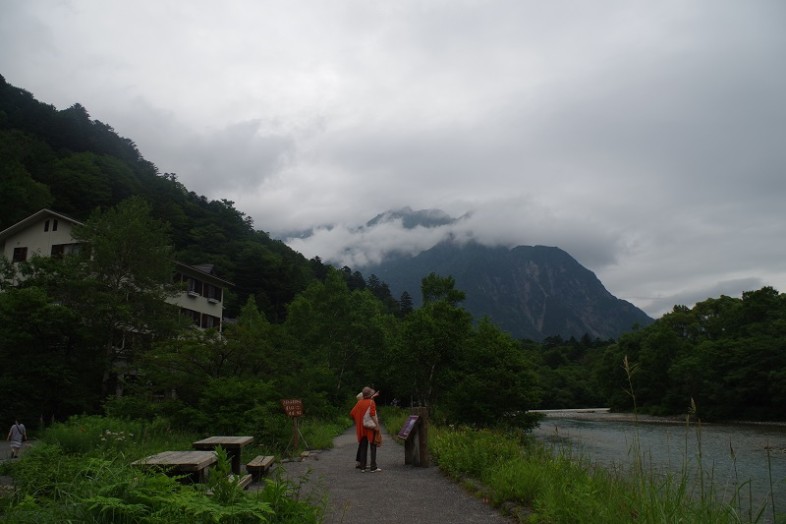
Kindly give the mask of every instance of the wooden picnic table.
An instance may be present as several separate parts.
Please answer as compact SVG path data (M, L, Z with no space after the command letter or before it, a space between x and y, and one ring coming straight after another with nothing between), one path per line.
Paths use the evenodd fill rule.
M212 436L192 443L193 447L198 450L213 450L220 446L227 451L227 455L231 458L232 466L232 473L239 475L241 472L241 456L242 448L254 442L253 436Z
M165 469L176 474L188 474L191 478L197 482L204 482L206 478L206 474L207 468L217 462L217 457L215 451L204 451L188 450L186 451L164 451L133 462L133 466L150 468L155 467Z

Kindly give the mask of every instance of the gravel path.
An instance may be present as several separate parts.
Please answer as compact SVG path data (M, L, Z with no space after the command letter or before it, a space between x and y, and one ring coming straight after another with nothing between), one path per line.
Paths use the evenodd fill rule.
M317 497L327 497L328 505L324 524L351 524L367 522L378 524L418 523L439 524L509 524L513 521L504 517L498 511L466 491L443 475L437 467L422 468L404 465L404 448L383 431L383 445L378 450L377 462L382 471L375 473L364 473L354 467L357 444L354 427L335 439L333 449L312 453L305 460L282 463L286 476L292 480L306 478L303 491Z

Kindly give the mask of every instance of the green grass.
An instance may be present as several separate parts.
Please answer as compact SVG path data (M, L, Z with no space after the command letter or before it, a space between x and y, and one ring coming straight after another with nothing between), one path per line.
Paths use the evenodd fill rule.
M14 489L0 492L0 520L8 524L77 522L92 523L186 523L190 524L213 523L239 524L252 523L269 523L292 524L321 522L324 501L307 502L301 499L296 485L278 475L265 481L261 490L246 492L227 476L231 468L223 450L219 450L219 461L207 484L184 484L163 474L142 471L129 465L134 460L159 451L174 449L189 449L196 435L175 431L164 421L134 422L111 418L93 416L73 418L66 423L56 424L42 433L41 440L25 452L20 460L4 464L0 473L14 477Z
M21 460L0 466L0 473L14 477L14 489L0 492L0 521L11 524L69 522L104 523L235 523L266 522L286 524L321 522L325 500L304 501L297 488L305 479L292 484L276 474L259 491L244 492L227 479L229 461L221 459L208 485L184 485L165 475L145 473L129 465L134 460L166 449L189 449L198 435L176 431L163 418L148 422L132 422L109 417L75 417L63 424L56 424L43 432L40 442L26 451ZM711 474L701 474L698 486L686 469L680 474L666 475L647 470L640 459L629 470L597 468L567 448L554 450L539 443L520 430L452 428L429 425L429 445L434 461L450 477L475 489L492 504L504 509L523 523L713 523L763 523L763 509L740 511L747 484L743 483L724 499L718 492ZM334 437L347 429L346 421L303 420L299 428L311 449L331 448ZM406 411L382 407L380 418L393 438L409 416ZM266 448L258 444L247 452L271 454L280 444ZM786 524L786 516L779 515L774 522Z
M647 470L637 461L637 466L627 469L611 469L594 466L567 448L552 450L517 431L505 430L450 429L433 427L429 429L431 453L442 470L451 477L467 485L467 478L479 482L483 498L518 517L520 522L534 523L597 524L632 523L763 523L763 509L744 512L740 510L740 488L730 497L722 498L711 476L702 471L702 483L692 482L686 468L680 475L666 475ZM780 515L774 522L786 524L786 516Z
M333 441L336 436L343 433L350 424L349 419L345 422L337 421L318 421L306 419L300 425L301 431L310 449L329 449L333 447Z
M699 471L698 476L689 472L686 464L679 474L663 474L646 468L642 452L635 441L630 452L638 458L630 468L604 468L595 466L568 448L551 449L520 430L501 429L448 428L431 425L429 429L429 447L433 458L443 472L464 485L470 487L491 504L504 509L521 522L534 523L596 524L632 523L708 523L751 524L764 522L764 508L754 509L744 501L746 483L738 484L730 495L717 486L711 472ZM382 416L389 432L395 435L408 416L405 410L382 409ZM786 524L786 515L779 514L773 522ZM701 439L701 429L699 425L695 429L697 438Z

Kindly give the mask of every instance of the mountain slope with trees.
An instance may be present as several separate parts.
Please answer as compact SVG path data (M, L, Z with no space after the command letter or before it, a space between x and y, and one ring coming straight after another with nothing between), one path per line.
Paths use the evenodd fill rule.
M90 118L88 111L78 103L62 111L36 100L31 93L8 84L0 75L0 178L5 203L0 208L0 231L46 206L84 222L94 209L107 209L134 195L140 196L150 204L152 216L168 224L176 258L187 264L213 264L217 273L237 285L228 296L228 316L235 316L250 295L271 319L283 319L288 302L323 270L318 261L310 261L281 242L254 228L253 220L235 208L233 202L226 200L210 200L187 189L173 173L160 173L155 165L143 158L133 141L118 136L109 125Z
M488 317L497 325L515 337L541 341L548 337L555 336L580 338L586 334L593 338L607 339L616 338L638 326L642 327L652 323L652 319L630 303L616 298L606 290L596 276L560 248L543 246L491 247L472 242L464 244L446 241L413 257L394 257L363 270L388 283L394 294L417 291L421 277L431 272L454 277L458 287L467 293L466 308L476 318Z

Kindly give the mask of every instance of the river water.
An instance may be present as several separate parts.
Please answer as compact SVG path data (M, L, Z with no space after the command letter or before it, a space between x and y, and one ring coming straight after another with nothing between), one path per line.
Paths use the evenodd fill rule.
M783 516L786 512L786 427L773 425L721 424L688 424L684 421L666 420L653 417L635 417L599 412L582 412L561 410L547 412L539 427L532 432L534 436L553 445L556 450L568 451L593 463L618 470L630 470L637 460L643 462L646 472L680 475L684 473L690 478L693 493L701 494L701 476L707 493L711 484L713 495L725 502L736 500L746 522L749 511L764 508L766 517L758 522L773 522L772 504L774 500L776 514Z

